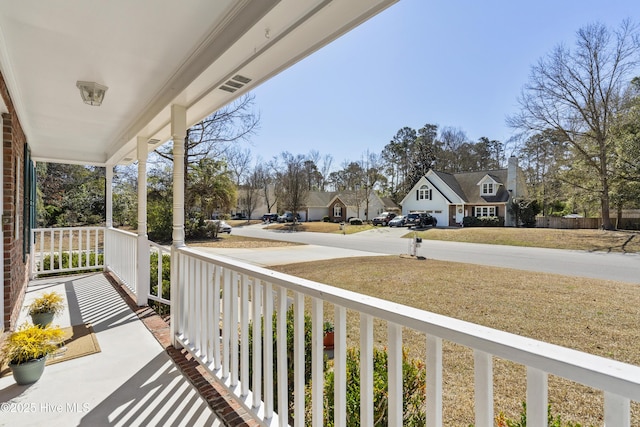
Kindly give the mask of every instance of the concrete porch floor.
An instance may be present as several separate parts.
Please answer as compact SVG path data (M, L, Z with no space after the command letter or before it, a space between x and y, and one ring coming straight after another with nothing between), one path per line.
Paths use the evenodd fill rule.
M131 301L125 291L102 273L72 276L34 280L29 284L25 298L25 307L36 295L50 291L57 291L65 296L68 308L53 321L61 327L90 323L95 331L101 352L47 366L41 379L30 386L18 386L11 375L0 378L0 425L5 426L186 426L257 425L238 414L228 417L235 410L219 396L223 391L202 373L186 352L177 350L169 345L167 325L148 308L130 307ZM24 309L20 316L19 325L28 318ZM223 418L217 417L214 408L226 414Z

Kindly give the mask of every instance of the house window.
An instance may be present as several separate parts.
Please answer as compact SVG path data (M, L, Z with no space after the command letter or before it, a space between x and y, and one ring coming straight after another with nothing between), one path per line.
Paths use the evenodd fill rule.
M334 211L333 216L336 217L342 217L342 206L340 205L334 205Z
M475 215L476 217L480 217L497 216L497 208L494 206L476 206L475 209Z
M417 190L416 195L416 199L419 200L432 200L432 191L427 185L423 185Z
M495 194L495 188L494 183L488 182L490 183L484 183L482 186L482 194L485 195L491 195Z

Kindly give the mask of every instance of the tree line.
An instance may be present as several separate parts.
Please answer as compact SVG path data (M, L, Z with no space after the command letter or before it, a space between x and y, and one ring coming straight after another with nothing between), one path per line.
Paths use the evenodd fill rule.
M189 130L185 140L185 207L188 221L201 222L217 213L240 212L252 215L261 199L269 211L297 211L304 208L308 191L348 191L363 202L372 191L399 203L416 181L430 169L450 173L499 169L504 167L507 154L519 157L531 195L548 215L574 212L602 217L604 228L612 228L609 211L640 207L640 76L640 38L637 26L626 20L618 28L610 29L601 24L591 24L577 31L575 46L560 45L532 66L530 78L518 99L521 112L507 119L507 124L519 133L507 143L485 137L471 142L462 129L428 123L418 129L404 127L398 130L378 154L365 150L360 159L346 160L336 166L331 155L312 150L305 154L283 152L266 161L252 158L250 148L245 145L257 133L260 117L252 110L254 97L247 96L217 112ZM40 221L41 225L66 225L93 221L104 214L99 182L104 182L104 169L52 164L39 166L39 188L42 199ZM149 233L171 232L171 193L172 147L169 142L150 155L148 178ZM118 167L114 190L114 222L135 227L136 173L132 168Z

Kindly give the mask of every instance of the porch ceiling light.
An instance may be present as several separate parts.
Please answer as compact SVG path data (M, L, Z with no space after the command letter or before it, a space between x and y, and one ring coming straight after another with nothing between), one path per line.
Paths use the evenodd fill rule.
M77 81L76 85L79 90L84 103L94 106L100 106L104 98L106 90L109 88L99 84L95 82Z

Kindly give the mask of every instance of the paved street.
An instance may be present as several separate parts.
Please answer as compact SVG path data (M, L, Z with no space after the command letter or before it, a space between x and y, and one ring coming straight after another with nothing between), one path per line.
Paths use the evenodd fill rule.
M472 263L525 270L620 281L640 284L640 254L607 253L535 248L423 240L417 254L432 259L448 261ZM400 237L410 231L404 228L380 227L366 232L350 235L301 232L283 232L264 230L262 224L244 227L234 227L233 234L304 243L313 246L305 248L300 247L278 248L263 250L219 250L218 253L266 266L317 259L338 258L344 256L405 254L409 252L409 240Z

